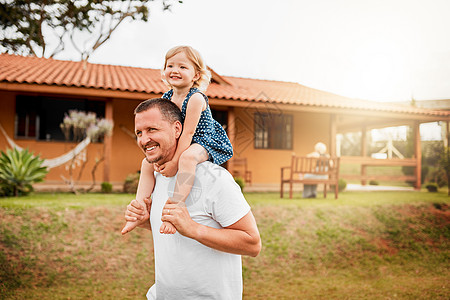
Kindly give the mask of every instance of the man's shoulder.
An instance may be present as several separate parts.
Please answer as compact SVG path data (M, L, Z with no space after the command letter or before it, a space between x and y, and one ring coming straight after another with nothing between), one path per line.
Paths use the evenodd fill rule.
M209 161L205 161L197 165L197 171L203 171L220 175L225 175L223 176L229 175L231 176L230 172L228 172L228 170L223 167L222 167L217 164L213 163Z
M196 172L196 177L204 177L208 178L209 177L215 181L215 180L220 179L224 180L232 178L231 174L224 168L220 166L209 161L205 161L197 165Z

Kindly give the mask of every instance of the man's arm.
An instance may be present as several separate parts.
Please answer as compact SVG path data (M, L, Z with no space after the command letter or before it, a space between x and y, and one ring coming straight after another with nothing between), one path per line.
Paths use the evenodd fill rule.
M251 211L250 212L234 224L223 229L218 229L202 225L198 226L196 234L193 238L204 245L214 249L235 254L246 255L255 257L261 252L261 241L254 217Z
M254 257L258 255L261 249L261 241L258 229L253 215L251 211L235 223L225 228L219 229L199 224L192 220L186 207L172 203L169 199L164 207L161 220L170 222L174 225L179 233L185 236L196 240L204 245L217 250L233 254L246 255Z

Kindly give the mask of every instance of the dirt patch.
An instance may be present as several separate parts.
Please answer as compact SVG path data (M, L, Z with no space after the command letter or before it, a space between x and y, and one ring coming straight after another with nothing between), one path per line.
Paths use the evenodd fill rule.
M373 242L373 243L376 247L385 251L386 253L390 255L394 255L398 253L398 249L392 246L390 241L382 238L376 238Z
M432 214L441 221L442 221L444 227L450 225L450 206L444 203L436 203L431 206L430 207L430 213Z

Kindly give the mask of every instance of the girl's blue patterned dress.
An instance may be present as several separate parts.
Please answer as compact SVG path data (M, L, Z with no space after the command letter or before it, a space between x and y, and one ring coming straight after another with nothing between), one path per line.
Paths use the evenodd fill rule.
M197 143L204 147L208 151L210 161L216 164L221 165L232 157L233 151L231 143L223 127L214 119L213 119L209 105L208 97L196 88L191 88L182 105L181 113L184 121L186 116L187 103L192 95L196 93L201 93L207 104L207 108L202 112L195 132L192 139L192 143ZM173 89L163 94L162 98L171 100L173 95Z

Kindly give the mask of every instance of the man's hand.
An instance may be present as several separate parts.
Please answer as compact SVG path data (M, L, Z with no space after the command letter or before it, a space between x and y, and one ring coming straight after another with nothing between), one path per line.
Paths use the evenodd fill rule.
M170 222L176 229L181 235L188 237L193 238L195 234L195 231L199 224L192 220L184 202L177 202L179 203L174 202L169 198L163 208L161 220L164 222Z
M165 163L157 166L157 171L161 174L166 177L171 177L175 176L178 170L178 163L174 161L169 161Z
M134 222L138 221L140 223L139 227L150 229L149 218L149 214L151 206L151 198L146 198L145 197L144 202L147 207L147 209L144 208L141 203L140 203L135 199L131 201L129 205L127 205L127 209L125 213L125 220L128 222ZM122 231L122 234L126 234L128 232L126 231Z

